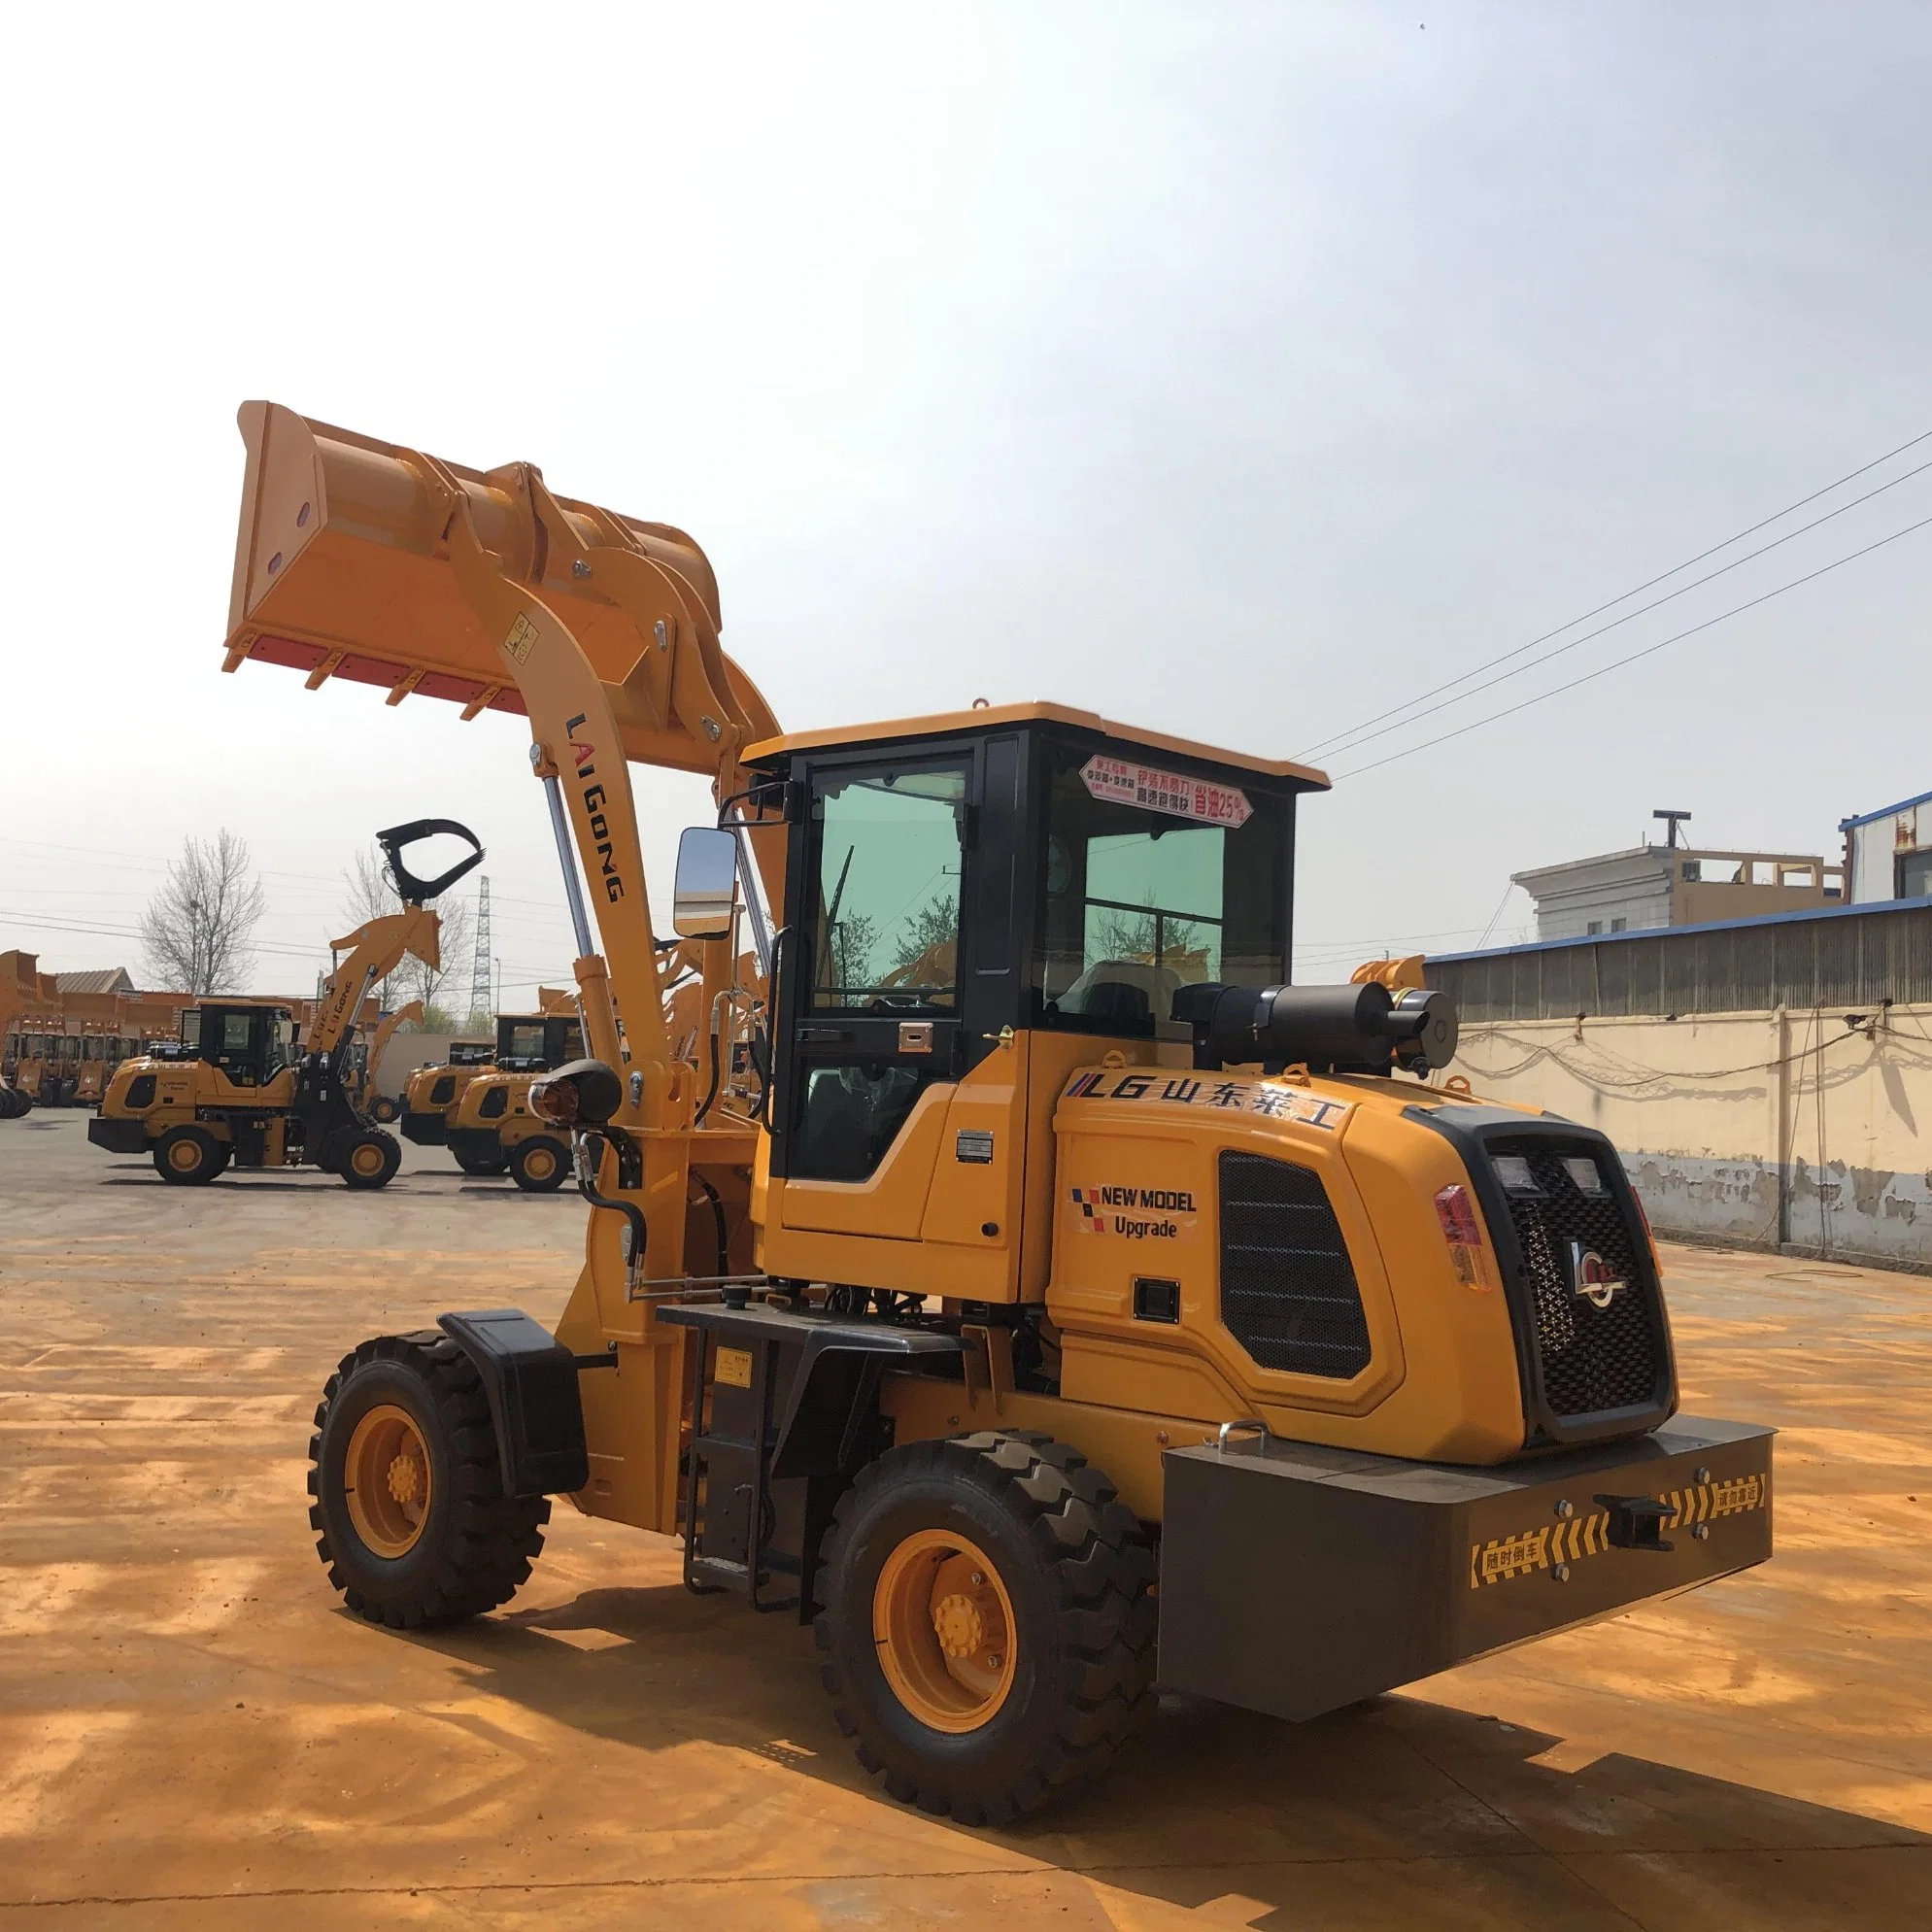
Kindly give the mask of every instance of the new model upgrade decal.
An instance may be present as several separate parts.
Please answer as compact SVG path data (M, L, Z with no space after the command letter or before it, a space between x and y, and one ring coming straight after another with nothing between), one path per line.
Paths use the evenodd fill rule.
M1293 1121L1329 1132L1339 1129L1354 1102L1324 1099L1281 1081L1248 1078L1200 1077L1102 1068L1075 1073L1062 1098L1124 1101L1222 1109Z
M1197 1203L1191 1191L1119 1185L1072 1186L1070 1196L1081 1216L1075 1225L1086 1234L1136 1239L1172 1239L1195 1224Z

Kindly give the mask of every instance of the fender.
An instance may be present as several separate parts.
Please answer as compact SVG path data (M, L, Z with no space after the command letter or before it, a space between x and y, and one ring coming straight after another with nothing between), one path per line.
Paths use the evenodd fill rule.
M505 1495L523 1497L573 1492L587 1486L589 1475L577 1357L538 1323L516 1308L442 1313L436 1325L465 1352L483 1382L496 1435Z

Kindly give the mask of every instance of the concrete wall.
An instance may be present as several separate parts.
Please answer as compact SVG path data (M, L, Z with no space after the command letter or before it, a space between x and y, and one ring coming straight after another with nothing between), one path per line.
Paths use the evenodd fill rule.
M1844 1011L1725 1014L1699 1019L1617 1018L1471 1023L1447 1075L1463 1075L1478 1096L1539 1105L1603 1131L1615 1142L1658 1234L1932 1271L1932 1004L1866 1014L1872 1030L1847 1030Z

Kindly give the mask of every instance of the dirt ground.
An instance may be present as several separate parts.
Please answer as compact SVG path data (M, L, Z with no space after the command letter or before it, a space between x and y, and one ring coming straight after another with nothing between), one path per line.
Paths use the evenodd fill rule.
M1665 1606L1541 1644L1304 1727L1171 1699L1119 1772L1090 1796L1019 1831L965 1831L874 1796L830 1722L805 1631L682 1589L673 1543L559 1512L533 1580L506 1611L456 1632L403 1639L348 1616L324 1582L305 1522L304 1448L319 1386L349 1344L456 1306L516 1304L554 1319L575 1270L584 1213L573 1197L530 1198L411 1151L395 1184L372 1196L307 1173L180 1190L85 1143L81 1113L0 1123L0 1928L695 1925L709 1927L1921 1927L1932 1923L1931 1281L1757 1256L1667 1250L1687 1409L1779 1425L1778 1555L1771 1566Z

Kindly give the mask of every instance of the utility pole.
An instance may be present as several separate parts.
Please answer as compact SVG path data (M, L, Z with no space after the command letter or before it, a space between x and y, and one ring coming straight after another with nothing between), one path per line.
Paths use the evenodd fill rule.
M488 876L479 879L470 1011L474 1015L494 1011L491 1002L490 884Z

